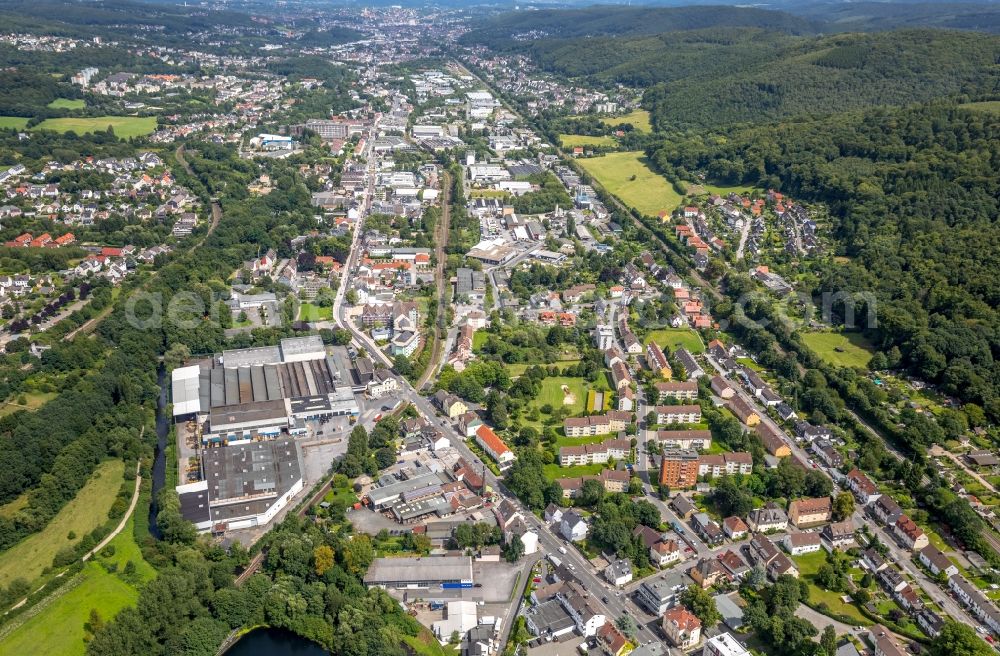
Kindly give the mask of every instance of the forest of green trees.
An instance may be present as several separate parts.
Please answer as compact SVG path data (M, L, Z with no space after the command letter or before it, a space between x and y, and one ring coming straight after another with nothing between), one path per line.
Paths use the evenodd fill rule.
M878 300L876 326L861 326L883 352L899 349L902 364L924 379L941 384L945 392L982 406L993 421L1000 419L1000 366L995 359L1000 352L1000 290L993 277L999 266L1000 214L1000 115L941 104L898 110L885 109L815 121L730 129L719 138L711 134L665 140L648 153L662 170L684 177L699 170L718 180L779 188L796 198L826 203L835 221L832 234L850 260L826 263L819 285L809 291L818 298L824 291L873 292ZM856 320L866 319L868 306L861 302L855 309ZM843 303L834 305L835 318L845 319Z

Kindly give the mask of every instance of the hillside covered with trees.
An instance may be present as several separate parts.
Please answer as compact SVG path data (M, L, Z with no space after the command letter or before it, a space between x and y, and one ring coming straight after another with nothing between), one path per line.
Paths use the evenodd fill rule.
M730 129L720 133L672 137L647 151L661 171L684 180L701 171L714 180L780 189L802 200L828 203L840 251L849 261L830 261L813 293L829 290L872 291L878 298L877 325L866 330L884 354L898 354L915 375L941 384L946 392L984 407L992 421L1000 420L1000 314L1000 288L994 279L1000 265L1000 114L947 104L934 104L905 109L881 109L823 119ZM856 317L865 317L865 306L856 309Z

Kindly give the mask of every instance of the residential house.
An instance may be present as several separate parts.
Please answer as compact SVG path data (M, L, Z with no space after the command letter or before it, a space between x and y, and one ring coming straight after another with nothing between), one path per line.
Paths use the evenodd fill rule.
M751 569L735 550L729 549L718 554L717 558L723 565L732 579L736 581L742 580Z
M821 439L813 442L810 447L811 451L823 462L830 467L837 469L843 466L844 462L843 457L830 441Z
M563 515L560 525L560 532L564 538L572 542L580 541L586 538L588 531L588 525L579 514L574 511L569 511Z
M906 651L898 646L893 635L883 626L879 624L875 624L870 629L868 635L868 640L872 643L874 656L906 656Z
M956 565L949 560L942 551L932 545L928 545L919 551L919 561L930 570L933 575L938 576L943 572L947 578L958 574L958 569Z
M711 380L711 388L713 393L724 400L729 400L735 395L735 391L724 378L716 374Z
M688 379L691 380L705 375L704 371L700 366L692 354L686 348L679 348L674 351L674 356L678 364L683 367Z
M656 389L659 403L664 403L670 399L685 400L695 400L698 396L698 384L694 381L659 381L654 383L654 388Z
M862 554L861 562L864 567L873 573L877 573L888 567L888 563L884 559L879 552L871 548L867 548Z
M730 580L729 574L724 565L716 557L707 557L701 559L692 566L688 571L688 575L703 589L708 589L722 582L726 582Z
M656 415L657 424L695 424L701 422L701 407L698 405L659 405L652 408Z
M773 502L770 502L762 507L751 511L747 517L747 524L751 530L759 533L763 533L773 531L782 531L788 528L788 518L785 512Z
M707 450L711 448L712 438L711 430L661 430L656 432L655 438L662 448L697 450Z
M904 513L896 501L890 495L880 495L869 507L869 512L880 522L884 525L889 526L893 526Z
M613 585L620 587L630 582L633 578L632 565L628 558L621 558L612 562L604 569L603 574L606 580Z
M778 458L787 457L791 455L791 449L789 444L782 433L774 429L769 423L761 422L756 425L755 429L760 437L767 452Z
M790 503L788 511L789 521L798 528L816 525L830 520L832 516L832 505L830 497L823 497L819 498L808 498L795 500Z
M834 522L824 527L820 535L824 542L824 547L829 550L838 549L845 550L856 546L854 527L853 523L850 519L840 522Z
M790 559L765 535L756 535L751 538L749 545L749 553L756 563L764 567L770 580L774 580L783 575L788 574L798 578L798 571Z
M663 351L654 341L650 341L646 348L646 356L647 366L656 374L665 379L669 380L672 375L672 370Z
M818 551L821 549L821 542L819 534L812 532L787 533L782 542L783 546L791 555L795 556Z
M749 427L753 427L760 424L761 419L758 413L745 401L740 396L736 395L730 398L725 406L745 425Z
M722 525L725 535L734 541L743 539L749 533L749 528L743 520L736 516L731 516L724 519Z
M880 496L877 486L862 472L858 469L854 468L847 474L847 483L848 487L862 504L866 505L874 501Z
M718 524L705 513L696 513L694 516L694 526L697 533L708 545L712 546L720 544L724 540L724 535Z
M607 621L597 632L597 640L602 649L607 656L624 656L632 650L632 645L628 640L617 628L613 623Z
M433 397L435 405L449 418L454 419L468 412L468 407L460 398L443 390L438 390Z
M686 497L682 494L678 493L671 500L670 504L676 513L681 519L686 520L690 518L697 510L696 506Z
M685 651L691 650L701 642L701 621L685 607L677 606L667 610L662 619L662 628L671 644Z
M906 515L902 515L891 528L892 532L901 544L911 551L919 551L929 545L929 539L923 530Z
M477 429L475 439L477 444L493 459L502 466L511 463L515 460L515 456L511 449L495 433L492 428L486 425L482 425Z

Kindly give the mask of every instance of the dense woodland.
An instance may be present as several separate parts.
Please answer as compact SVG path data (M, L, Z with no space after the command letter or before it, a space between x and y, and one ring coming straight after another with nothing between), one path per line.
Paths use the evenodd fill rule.
M502 52L527 54L545 70L601 86L619 83L647 89L643 101L659 128L719 126L739 122L770 120L801 115L821 115L886 104L904 104L957 94L973 95L994 92L999 78L995 63L1000 55L1000 38L974 33L918 30L805 38L755 27L715 27L654 35L491 42L491 46Z
M880 110L819 121L789 122L774 126L732 129L721 135L702 135L666 140L648 153L661 169L684 178L698 170L720 180L780 188L794 197L827 203L835 220L834 233L850 261L828 261L822 280L811 292L818 297L824 291L874 292L878 299L877 326L862 326L884 353L898 347L902 364L921 377L941 384L946 392L984 407L993 421L1000 419L1000 367L996 360L1000 353L1000 291L994 275L1000 268L1000 226L997 222L1000 211L1000 115L948 105L932 105L902 110ZM858 323L867 318L867 308L863 303L854 310ZM833 308L844 319L842 304Z

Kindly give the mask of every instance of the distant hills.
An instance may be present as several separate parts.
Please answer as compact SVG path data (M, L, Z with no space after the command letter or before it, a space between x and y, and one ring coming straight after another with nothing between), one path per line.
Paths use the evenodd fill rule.
M464 37L467 43L484 43L498 51L529 55L544 70L601 85L618 83L648 88L644 102L659 126L708 126L800 116L817 116L881 105L901 105L962 94L972 97L996 93L1000 86L1000 37L967 31L916 29L863 33L819 34L814 23L782 12L726 7L643 8L602 7L507 14L492 20Z

